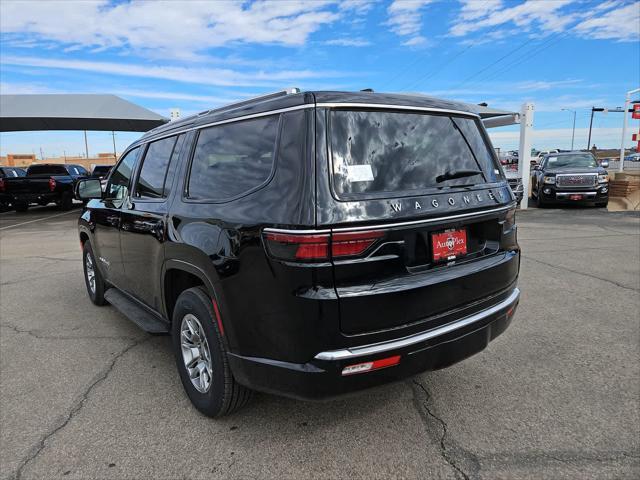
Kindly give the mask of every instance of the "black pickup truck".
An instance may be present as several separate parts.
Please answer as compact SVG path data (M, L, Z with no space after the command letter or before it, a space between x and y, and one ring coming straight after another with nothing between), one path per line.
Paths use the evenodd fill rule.
M70 210L73 205L74 190L77 180L88 176L87 170L80 165L64 164L39 164L28 167L25 177L4 177L0 183L0 193L5 201L12 204L16 211L26 211L31 203L35 203L43 206L53 202L57 204L62 210Z

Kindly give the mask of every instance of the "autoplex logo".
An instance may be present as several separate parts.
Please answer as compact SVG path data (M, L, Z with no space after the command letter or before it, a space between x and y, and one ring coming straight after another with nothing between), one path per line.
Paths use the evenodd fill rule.
M464 244L464 240L463 239L459 237L450 236L444 241L440 241L439 239L436 243L439 249L447 247L446 248L451 251L454 250L455 246Z

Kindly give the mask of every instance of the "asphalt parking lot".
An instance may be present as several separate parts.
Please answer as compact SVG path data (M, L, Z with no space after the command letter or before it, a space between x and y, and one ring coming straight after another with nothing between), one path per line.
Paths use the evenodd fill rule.
M275 478L281 479L330 478L640 478L640 214L606 212L601 209L531 210L518 213L519 237L523 252L520 286L523 297L514 324L484 352L446 370L424 374L412 380L371 390L362 395L325 403L306 403L259 394L247 408L230 417L213 420L198 414L184 394L171 355L169 337L149 337L110 307L95 308L86 296L75 224L79 210L63 214L52 208L35 208L25 214L0 214L0 361L0 478L128 479Z

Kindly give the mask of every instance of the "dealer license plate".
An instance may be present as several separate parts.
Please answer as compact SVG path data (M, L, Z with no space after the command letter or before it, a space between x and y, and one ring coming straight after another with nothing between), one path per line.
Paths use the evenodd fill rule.
M432 245L433 261L448 261L453 260L467 253L467 234L466 229L453 229L438 233L432 234Z
M570 200L582 200L583 196L578 194L572 194L574 195L570 195Z

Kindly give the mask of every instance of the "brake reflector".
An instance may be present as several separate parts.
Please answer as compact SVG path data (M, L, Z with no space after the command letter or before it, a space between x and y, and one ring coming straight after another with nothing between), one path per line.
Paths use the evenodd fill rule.
M400 355L394 356L378 360L356 364L345 367L342 371L343 376L367 372L380 369L397 365L400 361Z

